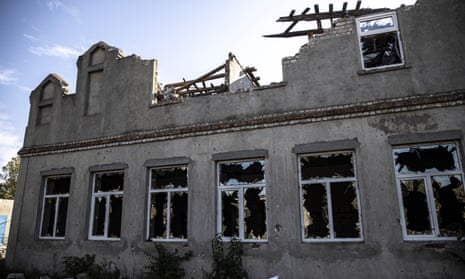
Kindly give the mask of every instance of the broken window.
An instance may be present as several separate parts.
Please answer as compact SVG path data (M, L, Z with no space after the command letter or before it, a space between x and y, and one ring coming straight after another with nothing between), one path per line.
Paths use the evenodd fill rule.
M44 201L43 199L40 235L41 238L64 238L65 236L66 223L68 206L70 184L71 176L52 176L45 178Z
M187 166L182 165L178 166L154 168L150 170L149 205L148 220L149 232L149 239L154 240L172 240L187 239L188 199L188 189Z
M301 200L302 211L303 239L310 241L324 241L331 240L344 241L361 240L362 236L361 229L357 181L355 175L354 152L337 152L333 153L312 154L299 156Z
M395 13L386 13L377 15L358 18L357 23L359 42L363 69L369 70L370 69L384 68L396 65L402 65L404 61L401 42L398 27L397 18Z
M124 176L124 171L113 171L111 172L94 173L93 178L93 186L90 228L89 237L91 239L119 239L121 234L121 224L123 200Z
M219 200L218 231L226 238L236 237L244 241L250 240L257 241L266 240L267 236L266 207L265 160L255 160L222 162L218 164L218 171L219 183L218 187L219 193Z
M458 154L456 143L444 143L394 148L393 153L397 182L399 189L403 231L405 239L423 239L456 237L462 235L465 229L465 196L463 182L463 173Z

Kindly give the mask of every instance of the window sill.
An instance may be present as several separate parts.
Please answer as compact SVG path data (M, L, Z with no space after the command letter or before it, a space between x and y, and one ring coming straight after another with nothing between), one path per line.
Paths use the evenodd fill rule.
M389 67L377 68L367 69L363 69L358 71L358 75L366 75L379 73L391 71L406 69L410 69L411 67L412 66L408 64L404 64L402 65L398 65Z

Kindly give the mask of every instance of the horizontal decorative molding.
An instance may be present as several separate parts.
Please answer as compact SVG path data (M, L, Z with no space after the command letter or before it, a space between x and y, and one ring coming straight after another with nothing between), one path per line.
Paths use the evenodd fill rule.
M95 149L129 145L191 137L250 130L275 127L320 122L325 121L363 117L428 109L465 105L465 91L452 91L450 92L412 96L342 105L324 107L293 111L258 116L237 120L230 120L214 122L209 122L178 127L130 133L121 135L54 144L28 147L23 147L18 154L23 157L27 157Z

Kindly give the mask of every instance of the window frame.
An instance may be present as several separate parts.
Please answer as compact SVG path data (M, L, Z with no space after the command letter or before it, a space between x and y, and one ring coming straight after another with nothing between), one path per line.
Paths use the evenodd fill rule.
M346 150L335 150L320 152L322 151L314 152L309 152L297 154L298 178L299 186L299 197L301 236L302 241L306 243L323 242L360 242L364 241L364 237L360 194L359 183L357 176L356 152L352 149ZM354 183L357 202L358 219L360 232L359 231L360 237L354 238L339 238L335 237L332 203L331 183L336 183L338 182L350 182ZM307 185L309 184L323 184L325 185L328 214L328 220L329 238L305 238L305 220L303 206L303 185ZM354 176L353 177L333 178L329 178L309 179L303 180L302 177L301 158L308 156L328 155L335 154L339 154L342 153L352 153L352 160Z
M407 241L440 241L457 240L457 236L440 236L440 231L438 217L435 208L435 204L436 200L434 194L432 183L432 178L436 176L450 176L455 175L461 177L462 185L460 186L465 193L465 178L461 153L461 149L459 141L455 140L442 140L437 142L423 141L396 145L392 146L392 159L397 192L401 227L403 239ZM399 174L396 168L395 155L396 150L403 148L409 148L427 146L441 145L453 143L457 151L458 169L454 171L443 171L403 174ZM401 182L406 180L423 180L424 184L429 217L429 221L431 226L431 235L409 235L407 229L407 223L405 217L404 205Z
M60 174L56 175L44 175L44 185L43 190L41 211L40 220L39 231L38 236L39 234L39 239L54 240L64 240L66 237L66 224L68 220L69 208L69 203L71 188L71 184L72 174ZM54 204L55 210L53 226L53 236L43 236L42 233L45 211L46 199L55 199L56 201L55 206ZM69 177L70 182L69 185L69 194L47 194L48 179L53 178L60 178ZM56 230L58 218L58 213L60 209L60 200L65 199L63 198L68 198L68 206L66 215L65 226L65 236L56 236Z
M146 226L146 239L150 241L157 242L187 242L189 233L188 229L189 219L189 182L189 165L186 161L186 163L182 163L170 165L154 166L148 167L148 196ZM171 218L170 217L171 213L170 210L167 210L166 225L167 234L166 238L155 238L150 236L150 221L151 202L152 194L157 193L167 193L167 209L170 208L171 193L176 193L181 192L186 193L188 198L187 205L187 222L186 226L187 230L187 234L185 238L169 238L171 228L170 227ZM152 189L152 171L155 169L163 169L178 168L186 167L186 175L187 187L171 189Z
M216 177L217 181L216 185L217 191L217 224L216 233L221 234L223 241L230 241L233 239L237 239L242 242L247 243L264 243L268 242L269 232L268 226L267 201L267 196L266 192L267 188L267 178L266 180L267 172L267 161L266 156L260 156L249 158L242 157L235 159L226 159L220 155L215 157L220 158L224 159L215 162L216 166ZM266 236L262 239L246 239L244 229L245 229L244 206L244 189L249 188L259 188L261 187L265 188L265 222ZM264 169L264 176L263 174L264 183L239 184L231 186L221 185L221 170L220 165L226 163L252 162L256 162L258 161L263 161ZM238 191L238 200L239 202L238 213L239 236L222 236L223 217L222 195L222 191ZM257 154L261 154L262 150L255 153Z
M359 52L362 71L370 72L374 71L385 70L405 66L405 56L401 37L401 33L399 28L399 24L396 12L394 10L389 12L381 13L372 15L364 16L356 18L356 23L358 44L358 48ZM363 37L371 36L386 33L395 32L397 37L397 41L399 49L399 54L401 62L393 64L370 67L369 68L365 67L364 57L362 49L362 45L361 41ZM379 19L387 17L392 17L393 25L395 26L383 28L380 30L372 30L361 33L361 22Z
M111 196L116 195L121 195L124 200L124 188L126 173L124 169L118 169L116 170L107 170L95 171L91 173L92 176L91 208L90 212L88 238L90 240L98 240L119 241L122 237L108 237L108 230L110 214L110 200ZM109 174L111 173L123 173L123 191L115 191L95 192L96 174ZM94 222L95 204L95 199L99 197L103 197L106 199L105 208L104 232L104 236L97 236L93 235ZM123 213L122 211L121 218L121 229L122 227L122 223ZM123 203L122 207L125 205Z

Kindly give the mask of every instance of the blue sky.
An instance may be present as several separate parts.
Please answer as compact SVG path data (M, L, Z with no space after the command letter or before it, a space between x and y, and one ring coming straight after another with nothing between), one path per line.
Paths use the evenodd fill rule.
M125 55L136 54L146 59L158 59L159 82L168 83L195 78L224 63L229 52L233 52L244 66L255 66L263 84L282 80L281 61L282 57L294 55L307 40L305 37L282 39L263 38L261 35L279 33L285 30L289 24L274 22L281 16L288 15L293 8L298 15L307 7L320 4L320 11L327 11L329 2L337 9L341 9L343 0L326 1L320 0L263 0L259 1L241 0L230 1L216 0L174 0L170 1L152 0L121 1L115 0L75 0L0 0L0 168L21 148L29 110L29 94L50 73L57 73L69 83L69 91L74 93L77 73L76 68L77 58L96 42L101 41L122 49ZM416 0L364 0L361 8L397 7L402 4L411 5ZM346 0L350 9L355 8L356 0ZM299 23L294 30L308 27Z

